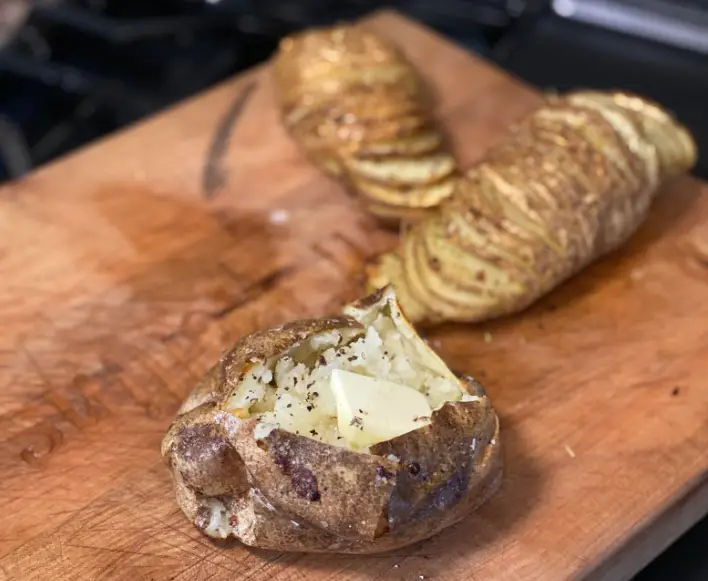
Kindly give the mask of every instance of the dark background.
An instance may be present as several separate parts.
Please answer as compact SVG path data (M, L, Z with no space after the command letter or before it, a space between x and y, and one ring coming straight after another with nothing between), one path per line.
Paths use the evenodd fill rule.
M15 178L79 146L137 120L267 58L284 35L302 28L355 18L380 7L393 7L542 89L621 88L649 96L672 110L694 133L702 153L695 174L708 179L708 53L697 47L677 48L645 32L640 36L559 17L577 2L598 0L431 0L299 0L0 0L0 182ZM636 577L634 581L708 581L708 518L693 529ZM638 7L651 19L667 14L694 28L708 16L708 0L603 0L611 5L626 3Z

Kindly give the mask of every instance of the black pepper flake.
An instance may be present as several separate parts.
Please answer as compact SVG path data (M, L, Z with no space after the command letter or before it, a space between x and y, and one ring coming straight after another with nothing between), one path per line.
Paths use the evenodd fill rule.
M284 389L285 391L289 391L290 388L287 386L285 386Z
M384 355L388 356L389 354L389 352L385 350L383 353L384 353Z
M409 473L412 475L416 475L420 473L420 466L417 462L413 462L409 464L408 469Z
M419 421L426 421L430 419L430 417L428 416L415 416L413 419L414 422Z
M313 381L311 382L306 385L306 389L310 390L309 389L315 384L315 381Z
M357 358L357 356L351 356L347 358L349 362L355 361Z
M320 355L318 360L320 365L325 366L323 365L327 365L327 362L324 356L325 355Z
M318 397L319 395L319 393L315 391L316 392L312 392L312 397Z
M307 405L306 408L308 412L311 412L314 408L314 406L312 405Z
M290 408L292 407L292 404L290 403L285 407Z
M358 417L359 416L354 416L350 422L349 426L362 426L362 418Z
M293 385L296 386L298 382L298 378L297 377L293 377Z
M313 430L310 430L310 434L313 436L317 436L318 434L318 433L315 429L311 429Z

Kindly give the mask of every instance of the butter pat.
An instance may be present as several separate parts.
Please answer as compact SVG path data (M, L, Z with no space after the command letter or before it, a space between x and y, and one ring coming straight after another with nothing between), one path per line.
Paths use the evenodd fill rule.
M424 395L416 390L407 386L346 371L334 369L331 374L330 385L336 401L339 434L353 447L362 448L402 435L430 423L431 409Z

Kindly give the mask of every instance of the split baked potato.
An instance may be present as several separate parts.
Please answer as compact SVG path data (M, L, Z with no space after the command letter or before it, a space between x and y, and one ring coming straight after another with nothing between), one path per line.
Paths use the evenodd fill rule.
M406 314L415 322L459 321L473 322L520 311L596 259L621 246L641 224L661 184L672 177L688 170L696 161L696 146L689 132L658 105L628 94L584 91L551 98L516 127L457 183L454 194L418 223L404 229L398 249L385 254L368 268L369 287L373 289L393 283Z
M346 308L341 316L295 322L247 336L234 345L207 374L184 403L164 439L161 454L172 472L178 504L197 528L213 538L236 537L249 546L287 551L370 553L391 550L424 539L463 518L492 494L502 478L498 419L481 385L470 378L458 379L416 333L400 311L392 288L386 288Z
M359 198L366 209L384 221L394 223L402 218L417 219L452 193L457 172L455 161L444 145L442 136L433 119L430 99L423 81L415 69L394 45L357 25L311 30L283 39L274 62L274 74L284 122L287 129L320 168L343 181Z

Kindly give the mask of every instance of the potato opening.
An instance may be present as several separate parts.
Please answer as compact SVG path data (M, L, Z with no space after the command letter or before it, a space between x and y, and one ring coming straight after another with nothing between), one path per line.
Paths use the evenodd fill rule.
M383 291L378 301L367 307L350 306L343 311L361 324L362 328L344 327L312 335L277 356L264 361L251 361L226 403L226 409L241 418L255 417L259 420L254 431L256 438L263 438L276 428L333 445L365 452L369 446L420 428L430 422L430 414L447 402L472 399L458 379L418 335L399 309L394 292L390 288Z

